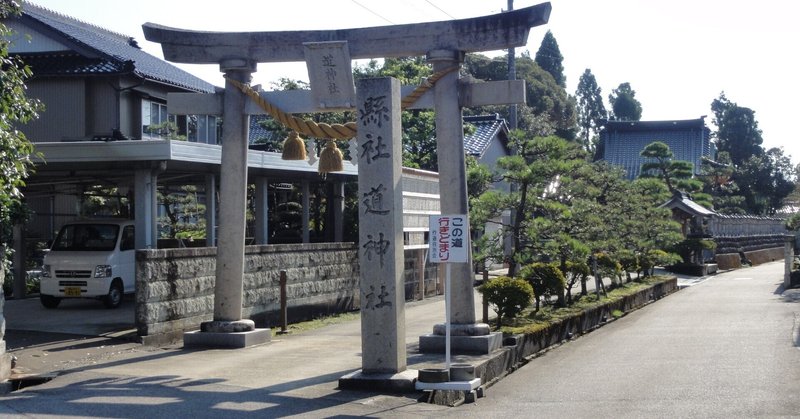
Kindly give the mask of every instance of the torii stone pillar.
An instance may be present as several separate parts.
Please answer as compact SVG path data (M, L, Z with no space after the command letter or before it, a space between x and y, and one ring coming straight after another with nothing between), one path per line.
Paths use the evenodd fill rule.
M226 81L223 106L224 123L223 127L220 186L219 225L214 302L214 316L212 321L202 322L200 332L184 333L184 346L195 346L243 347L268 341L270 337L270 329L256 329L253 320L242 319L245 232L246 226L247 160L249 123L249 117L244 111L247 98L239 89ZM256 66L255 62L243 59L231 59L220 62L220 68L228 78L244 83L249 83Z
M434 101L439 177L440 205L442 214L469 214L467 189L462 112L459 102L459 92L458 87L459 71L452 71L437 82L434 88ZM452 266L450 321L451 325L451 348L454 352L489 353L502 345L502 334L498 332L491 333L489 325L482 323L476 323L472 266L472 255L470 249L467 263L457 263ZM428 61L432 63L434 73L459 66L463 61L463 52L452 50L434 50L427 54ZM420 352L444 352L445 346L446 324L436 324L433 329L433 334L420 336Z

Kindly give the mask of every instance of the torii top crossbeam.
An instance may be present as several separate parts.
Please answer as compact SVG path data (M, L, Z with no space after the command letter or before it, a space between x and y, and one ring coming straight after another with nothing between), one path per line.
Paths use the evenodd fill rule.
M144 23L143 28L145 38L150 41L161 43L165 59L173 62L201 64L217 64L229 59L247 59L256 62L288 62L305 60L303 42L347 41L351 58L373 58L415 56L422 56L433 50L448 50L466 52L488 51L525 46L530 28L548 23L551 7L550 2L493 15L457 20L338 30L289 31L271 32L221 32L195 31L168 27L152 23Z

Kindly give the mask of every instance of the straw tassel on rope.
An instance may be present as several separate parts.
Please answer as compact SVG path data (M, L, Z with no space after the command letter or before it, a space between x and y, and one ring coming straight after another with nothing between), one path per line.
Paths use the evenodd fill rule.
M318 173L326 173L339 171L343 171L343 154L337 146L336 141L332 140L328 140L325 148L321 151L318 169Z
M304 142L296 131L291 131L289 135L284 142L283 145L282 160L306 160L307 156L306 150L306 146Z
M349 139L355 137L357 133L357 125L354 121L343 124L325 124L299 118L285 112L267 101L253 88L234 79L226 79L239 89L267 113L284 126L290 128L292 131L283 144L282 160L305 160L307 155L304 141L300 138L299 134L321 139L327 139L327 144L320 154L318 172L323 173L343 170L343 159L342 152L338 149L335 139ZM450 73L458 70L459 66L454 66L433 74L425 80L413 91L401 100L401 108L406 109L419 99L423 94L433 87L438 80Z

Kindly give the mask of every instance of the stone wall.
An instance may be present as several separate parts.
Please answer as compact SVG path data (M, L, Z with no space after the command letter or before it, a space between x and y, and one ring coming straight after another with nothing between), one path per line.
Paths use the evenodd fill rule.
M322 243L312 244L259 245L246 247L243 306L242 317L255 320L257 327L275 327L279 325L280 296L279 281L281 269L287 272L287 309L290 322L302 321L323 315L353 311L359 307L359 274L357 247L352 243ZM184 332L199 328L200 323L213 319L216 248L137 250L137 264L135 320L139 337L145 344L156 344L179 340ZM418 251L406 251L406 300L418 299L419 272L414 272L418 267ZM426 296L437 295L437 265L426 264L425 272Z
M785 218L777 217L766 217L750 215L729 215L717 214L708 221L707 230L714 237L738 237L776 235L786 234L785 222Z
M784 234L770 234L744 235L735 237L725 236L713 238L717 246L715 253L715 260L719 269L725 270L730 269L735 269L741 267L743 262L756 265L782 259L784 258L784 248L785 238Z

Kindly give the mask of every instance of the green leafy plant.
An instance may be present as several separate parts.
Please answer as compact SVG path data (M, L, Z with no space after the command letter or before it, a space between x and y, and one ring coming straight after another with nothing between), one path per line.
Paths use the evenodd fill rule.
M21 188L26 185L24 181L33 169L31 157L35 152L32 144L19 129L21 125L38 118L38 113L44 109L42 103L38 100L27 97L26 80L33 76L32 70L17 56L10 54L11 40L15 32L4 23L8 17L21 15L21 8L18 2L4 1L0 3L0 174L0 248L0 269L8 269L10 262L11 249L7 245L12 238L13 225L22 223L27 212L23 199Z
M536 310L539 310L542 297L546 297L557 296L560 302L559 306L563 306L564 293L566 284L566 279L557 264L537 262L525 266L521 269L520 276L526 280L532 287L535 293L536 305Z
M692 262L695 255L699 254L704 250L712 250L716 248L716 244L712 239L698 238L688 238L676 244L675 244L671 250L682 258L683 263L688 264Z
M494 306L494 309L497 314L497 326L502 327L502 318L514 318L528 306L534 296L534 291L531 285L523 279L501 276L490 280L481 285L478 290L482 293L485 299Z

